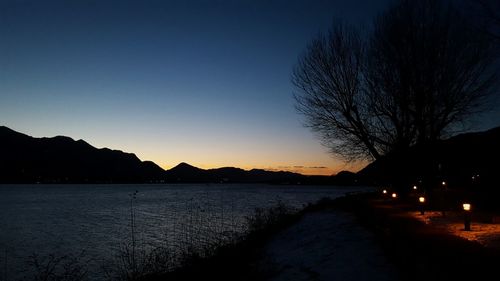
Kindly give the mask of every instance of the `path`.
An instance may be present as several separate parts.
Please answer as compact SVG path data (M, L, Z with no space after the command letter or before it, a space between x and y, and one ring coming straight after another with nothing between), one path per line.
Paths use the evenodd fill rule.
M290 280L352 280L361 281L365 280L380 281L385 280L390 281L398 279L395 267L388 262L381 249L377 244L373 234L358 224L354 216L348 213L336 211L320 211L306 214L300 221L274 237L265 248L266 258L262 261L261 265L271 276L270 280Z

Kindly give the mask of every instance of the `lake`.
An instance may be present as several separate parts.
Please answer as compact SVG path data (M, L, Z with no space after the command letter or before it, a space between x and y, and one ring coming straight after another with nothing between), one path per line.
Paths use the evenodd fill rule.
M245 232L245 217L252 215L256 208L268 208L281 202L294 208L301 208L304 204L312 203L324 197L336 198L350 192L367 190L367 187L289 186L250 184L169 184L167 185L0 185L0 280L14 280L30 274L31 266L28 262L34 260L29 256L36 255L42 260L52 255L56 257L66 255L82 256L87 259L91 280L100 279L99 267L113 259L132 236L144 248L153 248L161 244L174 248L179 243L202 241L208 243L212 240L222 239L228 232L232 235Z

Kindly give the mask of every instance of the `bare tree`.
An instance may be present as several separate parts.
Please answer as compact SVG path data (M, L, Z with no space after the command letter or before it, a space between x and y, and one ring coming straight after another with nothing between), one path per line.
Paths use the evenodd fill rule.
M332 29L327 36L321 35L309 45L307 52L300 60L292 75L292 82L299 91L295 96L297 104L297 109L307 117L307 125L314 131L319 133L325 146L329 147L333 153L340 154L352 160L368 154L379 158L379 150L375 147L376 143L372 138L369 113L363 92L363 72L364 44L355 29L339 25Z
M477 113L494 88L495 74L493 70L495 52L489 39L469 27L466 20L453 7L434 0L400 1L392 6L374 21L373 31L364 40L355 29L339 25L334 26L328 35L322 35L310 44L294 70L292 80L297 90L295 94L297 110L306 116L306 124L321 137L323 144L330 148L332 152L348 159L378 158L382 155L395 150L403 150L415 144L432 142L446 135L473 113Z
M493 65L493 46L487 37L475 31L457 11L437 1L425 0L421 1L404 1L388 10L385 14L375 21L375 30L370 43L370 53L367 70L371 96L375 98L374 106L386 107L385 103L377 101L379 96L389 97L389 109L382 107L382 112L396 112L400 115L394 127L403 132L395 146L406 147L410 145L439 139L452 124L464 120L471 114L476 112L489 94L494 82L494 76L490 69ZM396 111L393 104L397 105Z

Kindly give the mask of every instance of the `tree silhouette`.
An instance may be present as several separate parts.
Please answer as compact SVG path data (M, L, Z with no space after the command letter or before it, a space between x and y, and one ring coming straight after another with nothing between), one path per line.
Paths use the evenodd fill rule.
M372 31L363 37L355 28L336 23L326 35L321 35L310 44L296 66L292 75L292 81L295 87L296 108L306 117L306 125L318 134L323 142L332 152L349 160L373 158L377 159L388 152L404 150L413 145L432 142L450 134L466 121L469 116L482 110L482 106L495 87L495 51L490 39L484 34L470 27L467 20L451 5L432 0L417 1L399 1L374 20Z
M500 40L500 2L496 0L479 0L473 2L479 10L480 15L484 20L485 30L496 40Z

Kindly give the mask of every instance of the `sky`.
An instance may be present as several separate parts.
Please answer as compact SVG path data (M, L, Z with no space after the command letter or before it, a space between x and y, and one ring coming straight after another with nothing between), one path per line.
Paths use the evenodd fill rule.
M0 124L35 137L47 137L62 135L84 140L96 147L106 147L134 153L142 160L151 160L167 170L183 161L201 168L232 166L248 169L255 168L293 171L308 174L334 174L341 170L358 170L363 164L347 164L331 155L314 134L303 126L303 119L294 109L293 90L290 78L293 67L309 42L321 32L326 32L334 20L366 25L387 6L388 1L353 0L255 1L220 0L210 1L119 1L105 0L57 1L0 0Z

